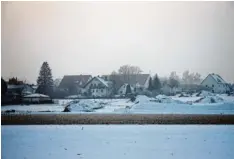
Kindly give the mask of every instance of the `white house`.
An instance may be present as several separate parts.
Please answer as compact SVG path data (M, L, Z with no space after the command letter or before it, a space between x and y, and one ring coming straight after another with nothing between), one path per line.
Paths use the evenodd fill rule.
M113 91L112 84L112 82L104 80L103 78L99 77L93 77L92 79L87 82L84 86L85 91L84 94L85 92L88 96L97 97L107 97L111 95Z
M227 93L225 92L230 91L230 89L228 83L224 81L222 77L217 74L216 74L212 73L214 74L209 74L201 83L201 85L207 87L205 88L210 88L212 92L217 93Z

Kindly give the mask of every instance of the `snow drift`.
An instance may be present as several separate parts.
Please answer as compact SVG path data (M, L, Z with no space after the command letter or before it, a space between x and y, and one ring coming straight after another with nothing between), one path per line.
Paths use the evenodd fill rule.
M204 103L202 104L211 103L219 103L224 101L223 98L216 96L205 96L207 97L202 97L199 99L193 102L196 103Z
M106 107L104 106L108 104L107 103L99 101L91 100L73 100L75 101L71 101L70 103L67 103L69 104L65 107L68 108L68 111L77 112L92 112L96 109L100 109L104 107Z

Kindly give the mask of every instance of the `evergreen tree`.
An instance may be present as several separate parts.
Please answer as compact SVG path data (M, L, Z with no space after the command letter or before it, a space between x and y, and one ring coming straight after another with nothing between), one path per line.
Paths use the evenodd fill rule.
M3 78L1 78L1 94L4 95L5 95L5 94L7 91L7 84Z
M131 88L129 84L126 86L126 95L129 94L133 93L131 92Z
M154 90L158 90L157 91L161 89L162 86L157 74L154 76L153 82L153 86Z
M151 91L154 89L152 81L152 78L150 77L148 86L148 90Z
M47 62L43 62L43 64L42 64L38 79L37 80L38 90L37 88L36 92L39 93L47 95L51 95L53 91L53 82L51 70L48 63Z

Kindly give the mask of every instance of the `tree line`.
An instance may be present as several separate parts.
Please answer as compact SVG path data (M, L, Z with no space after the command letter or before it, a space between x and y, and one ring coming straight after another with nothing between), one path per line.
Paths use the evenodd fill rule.
M168 79L162 81L156 73L153 77L153 78L150 77L148 85L148 90L150 91L154 91L158 92L165 85L167 85L172 88L178 87L181 81L186 84L198 84L201 80L201 75L198 73L190 73L188 70L183 73L181 80L178 75L177 75L175 71L171 73ZM46 94L47 95L51 96L54 92L53 93L54 84L53 80L52 71L48 63L49 62L44 61L40 69L39 75L37 79L37 83L38 89L37 87L36 93ZM124 76L126 80L129 80L131 75L135 75L140 74L144 71L138 66L128 65L123 65L117 70L119 71L113 71L111 74L110 79L114 79L116 74L120 74ZM9 84L21 84L21 82L19 82L17 78L13 78L9 80Z

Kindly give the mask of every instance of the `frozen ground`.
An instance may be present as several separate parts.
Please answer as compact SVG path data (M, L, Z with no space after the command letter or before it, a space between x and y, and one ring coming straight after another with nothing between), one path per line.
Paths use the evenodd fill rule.
M234 96L221 95L207 94L203 94L199 97L194 96L188 97L182 97L174 96L170 97L162 95L160 95L155 98L151 98L144 96L137 96L135 102L132 102L128 99L83 99L79 100L70 104L71 113L140 113L163 114L234 114ZM78 100L72 100L65 99L63 100L55 100L56 104L50 105L32 105L16 106L18 105L10 106L1 106L2 111L11 110L13 109L17 111L24 112L26 111L35 113L40 112L46 112L50 111L59 113L64 110L64 108L69 102ZM210 103L213 99L214 103Z
M1 111L12 110L14 110L18 112L48 112L46 111L55 112L60 112L64 110L64 106L55 104L35 104L37 105L33 104L35 105L19 105L3 106L1 107Z
M2 159L62 159L66 158L73 159L77 159L81 158L86 159L118 159L122 158L133 159L140 159L144 158L149 159L153 159L157 158L162 159L234 159L234 125L228 125L175 125L106 125L62 126L55 125L51 126L43 125L45 126L2 126L2 155Z

